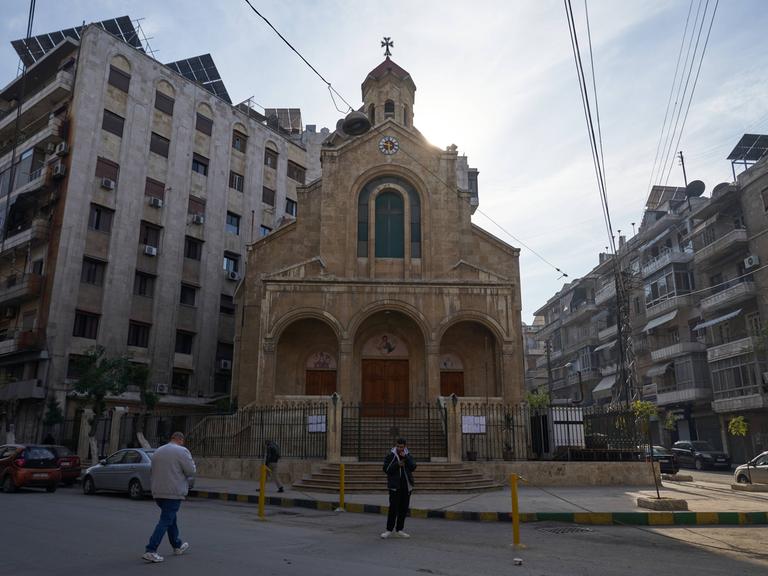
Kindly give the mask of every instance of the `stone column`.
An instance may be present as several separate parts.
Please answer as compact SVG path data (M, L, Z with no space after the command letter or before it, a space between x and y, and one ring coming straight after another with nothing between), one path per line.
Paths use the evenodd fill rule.
M440 374L439 357L440 347L439 342L429 342L426 347L426 357L427 397L423 400L428 403L434 401L439 397L441 392L440 387Z
M347 339L342 339L339 343L338 378L338 392L340 396L348 401L360 401L359 394L356 397L353 391L352 383L353 365L354 361L353 354L353 342ZM339 408L341 400L339 398Z
M119 450L121 422L127 411L126 407L119 406L113 408L113 413L111 422L108 449L108 454L111 454Z
M522 361L522 354L517 345L506 343L502 346L501 363L502 389L502 396L504 404L518 404L523 400L524 392L524 373Z
M77 453L83 463L88 459L89 453L89 444L90 420L92 419L94 414L92 409L87 408L82 411Z
M457 400L454 404L452 396L446 400L447 420L447 424L446 428L448 445L448 463L462 463L462 442L460 408L460 400Z
M260 364L260 376L256 398L256 403L262 405L268 405L274 403L275 389L276 367L276 345L274 341L270 339L262 342L262 358Z
M341 458L342 420L342 402L341 396L333 395L327 401L326 443L326 448L327 454L325 459L329 462L339 462Z

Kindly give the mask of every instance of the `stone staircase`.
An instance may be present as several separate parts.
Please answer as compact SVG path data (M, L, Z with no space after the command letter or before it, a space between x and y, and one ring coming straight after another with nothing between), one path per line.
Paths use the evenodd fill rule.
M502 486L487 478L467 464L429 463L418 463L414 475L415 489L420 493L450 493L473 492L500 489ZM345 463L345 492L386 492L386 477L382 469L383 463ZM319 492L339 492L339 464L322 464L313 470L312 474L294 483L292 487L296 490Z

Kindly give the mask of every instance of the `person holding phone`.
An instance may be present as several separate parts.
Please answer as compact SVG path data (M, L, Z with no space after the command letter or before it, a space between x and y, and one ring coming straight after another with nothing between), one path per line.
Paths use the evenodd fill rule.
M410 538L409 534L403 531L405 519L408 513L410 498L414 485L413 472L416 468L415 461L406 446L406 439L398 438L395 445L387 455L384 461L383 469L386 474L389 493L389 508L386 529L380 536L385 539L394 534L402 538Z

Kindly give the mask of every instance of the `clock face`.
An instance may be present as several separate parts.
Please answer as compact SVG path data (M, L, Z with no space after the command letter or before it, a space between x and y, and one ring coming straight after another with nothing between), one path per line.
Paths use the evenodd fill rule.
M399 149L399 142L395 137L391 136L384 136L379 142L378 147L380 152L384 154L389 155L396 153Z

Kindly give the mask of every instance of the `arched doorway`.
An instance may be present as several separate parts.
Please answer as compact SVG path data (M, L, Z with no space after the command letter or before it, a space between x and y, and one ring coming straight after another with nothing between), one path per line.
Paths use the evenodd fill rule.
M469 320L457 322L449 327L442 336L440 344L440 379L441 395L446 396L454 393L458 396L491 397L501 396L497 338L493 332L480 322Z
M279 337L276 350L275 395L330 395L337 390L338 337L330 325L316 318L303 318L293 322L283 330Z

